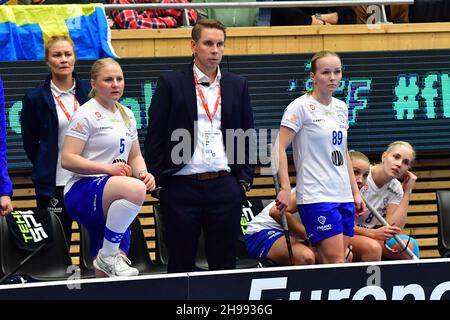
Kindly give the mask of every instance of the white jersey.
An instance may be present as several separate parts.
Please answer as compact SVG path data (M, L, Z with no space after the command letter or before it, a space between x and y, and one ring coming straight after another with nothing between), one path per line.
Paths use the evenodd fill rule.
M390 204L400 204L404 194L401 183L396 179L394 179L379 188L377 186L373 180L371 172L369 172L367 182L360 191L361 195L384 217L386 216L386 207ZM371 212L367 209L365 213L355 219L357 226L368 228L373 228L376 226L381 224Z
M86 159L97 162L109 164L117 162L127 162L133 141L138 139L137 132L136 121L132 111L125 107L123 107L130 120L130 126L128 129L118 109L114 113L100 105L95 99L91 99L81 106L71 119L69 125L66 135L80 139L86 142L85 146L82 152L81 156ZM84 177L93 176L104 176L107 174L99 174L85 175L73 173L65 188L66 194L74 183Z
M270 209L275 205L275 201L273 201L268 205L258 214L249 222L246 230L246 234L251 235L265 229L275 229L283 231L282 226L274 219L270 215ZM292 215L301 222L301 220L298 212ZM290 191L295 193L295 188Z
M305 94L292 102L286 109L282 118L281 125L289 128L296 132L293 142L293 154L297 175L296 190L297 204L307 204L325 202L332 202L345 203L354 201L351 189L347 166L347 146L348 112L346 104L338 99L333 98L330 104L326 106L318 102L310 94Z
M58 154L56 170L56 176L55 180L56 186L65 186L70 178L71 176L71 172L61 167L61 159L62 149L66 131L68 127L69 122L68 115L69 119L75 111L75 101L75 94L76 80L70 89L65 91L60 90L52 81L50 81L51 87L51 91L53 95L57 113L58 123ZM66 111L63 110L56 98L57 96Z

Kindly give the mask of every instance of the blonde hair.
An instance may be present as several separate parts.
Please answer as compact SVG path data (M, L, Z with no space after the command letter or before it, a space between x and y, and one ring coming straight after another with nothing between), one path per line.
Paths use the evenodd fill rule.
M416 157L416 152L414 148L409 142L403 141L395 141L391 143L390 143L387 148L385 152L387 153L391 153L394 147L399 146L403 146L407 148L411 149L412 153L412 161L413 163ZM412 164L411 162L411 164L410 167Z
M94 62L91 68L91 80L96 80L100 74L102 69L103 69L109 65L113 65L117 66L121 68L120 64L118 62L111 58L101 58L103 59L99 59ZM129 130L131 127L131 123L129 117L124 109L124 107L118 102L114 103L118 109L125 124ZM93 98L96 96L96 92L94 88L93 87L89 93L89 97Z
M352 160L355 159L359 159L364 161L370 164L370 161L366 155L361 152L353 150L350 150L349 153L349 155Z
M323 50L324 51L317 52L311 59L310 64L310 68L311 72L315 74L317 69L317 61L322 58L330 56L334 56L338 58L341 62L341 59L339 55L333 51ZM309 91L308 90L307 94L312 94L314 91L314 82L313 84L313 88Z
M64 41L68 42L71 46L73 50L76 59L75 51L75 47L74 43L71 39L71 38L65 35L56 35L58 36L53 36L49 38L46 42L44 47L45 61L48 61L49 55L49 51L52 46L56 43L60 41Z

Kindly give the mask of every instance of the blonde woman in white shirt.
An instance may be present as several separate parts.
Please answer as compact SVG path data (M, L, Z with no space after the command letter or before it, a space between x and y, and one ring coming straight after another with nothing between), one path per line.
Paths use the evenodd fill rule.
M339 87L342 76L342 64L340 58L336 53L328 51L322 51L312 56L310 77L314 84L313 91L302 96L293 101L286 109L282 119L279 135L278 159L279 163L278 173L280 178L281 190L277 196L277 207L281 210L289 205L291 187L289 179L286 150L292 142L293 148L293 154L297 172L296 197L301 219L306 229L309 242L316 247L320 263L345 263L345 253L354 232L354 226L355 206L357 212L363 211L364 207L353 173L347 150L348 109L344 102L334 98L332 95Z
M116 61L110 58L97 60L93 65L91 71L92 98L77 111L71 120L64 144L62 159L62 166L74 173L65 188L65 199L67 208L72 217L87 228L90 236L91 254L95 258L93 263L99 277L105 274L111 277L120 276L133 276L138 274L138 270L130 266L131 262L125 256L129 249L130 235L129 227L141 208L147 191L155 189L155 181L152 175L148 173L140 149L137 133L136 121L132 111L120 105L118 101L122 96L124 88L124 79L122 69Z
M393 237L394 234L400 234L406 224L407 212L411 193L418 176L410 171L415 157L415 151L410 143L402 141L395 141L389 145L386 151L382 153L381 163L371 166L367 181L363 184L359 185L361 194L386 220L390 226L382 226L373 214L368 209L360 216L356 218L355 235L352 241L353 251L355 260L364 261L376 261L382 259L394 260L399 259L411 259L407 252L403 251ZM419 249L416 239L401 234L400 237L418 257Z

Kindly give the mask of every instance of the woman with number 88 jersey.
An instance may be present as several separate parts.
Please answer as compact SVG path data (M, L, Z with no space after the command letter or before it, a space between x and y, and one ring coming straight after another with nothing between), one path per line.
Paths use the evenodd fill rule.
M393 237L396 233L417 257L419 257L419 248L417 240L409 236L400 234L406 224L409 201L417 176L410 171L416 156L416 152L411 144L405 141L395 141L390 144L382 155L381 162L370 167L368 174L367 181L358 182L358 186L362 195L386 220L389 226L378 226L381 224L369 209L356 219L355 234L352 243L355 259L359 261L371 261L384 260L411 259L410 255L402 249Z
M65 201L69 214L89 231L91 256L95 257L93 263L98 277L134 276L138 274L138 269L130 267L131 263L126 256L130 243L130 225L139 212L145 199L147 190L152 191L155 187L155 180L147 170L145 162L142 156L138 139L136 121L132 111L122 106L118 101L122 96L124 88L124 77L120 65L112 58L105 58L96 61L92 66L91 71L92 98L79 109L72 118L67 131L62 154L62 166L74 173L65 188Z
M343 263L345 259L345 252L354 234L355 208L358 215L365 208L356 183L347 149L348 111L346 104L331 95L339 88L342 75L342 66L340 58L335 52L322 51L312 56L310 77L313 83L313 90L296 99L288 105L282 118L278 140L275 149L281 189L277 196L276 204L280 211L289 205L291 187L288 172L288 164L286 150L292 142L293 148L293 155L297 173L296 194L297 204L301 218L305 226L308 239L312 245L316 247L320 263Z

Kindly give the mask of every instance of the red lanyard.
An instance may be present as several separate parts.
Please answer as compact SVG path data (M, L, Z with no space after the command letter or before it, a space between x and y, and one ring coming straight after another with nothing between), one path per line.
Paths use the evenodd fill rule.
M206 113L212 125L212 123L213 119L217 111L218 107L221 97L221 89L220 84L219 82L218 89L218 96L215 105L212 115L211 114L206 100L198 82L197 76L196 75L194 71L194 79L196 88L201 100Z
M54 95L54 97L60 107L66 116L69 121L71 116L62 102L58 97ZM76 112L78 108L78 102L75 95L74 96L74 112Z

